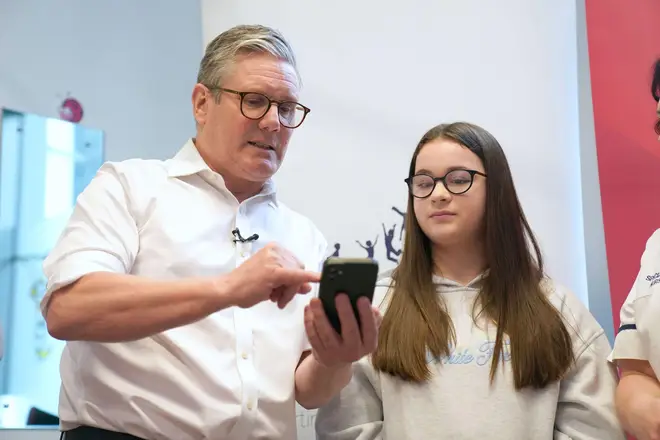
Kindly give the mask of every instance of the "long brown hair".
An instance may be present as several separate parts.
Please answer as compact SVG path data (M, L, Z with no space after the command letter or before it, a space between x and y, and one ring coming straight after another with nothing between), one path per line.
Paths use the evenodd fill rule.
M541 388L562 378L572 364L573 353L570 335L559 312L550 302L542 286L544 278L543 261L539 246L527 221L517 196L507 159L498 141L486 130L472 124L459 122L437 126L428 131L419 142L410 163L409 176L414 175L417 156L424 145L439 138L449 139L466 147L481 159L486 173L485 242L485 255L489 270L484 279L474 307L474 320L481 314L498 325L490 373L491 384L503 357L504 336L509 336L511 361L516 390L528 387ZM450 356L450 344L455 342L455 332L444 303L440 300L433 282L432 243L420 228L414 213L413 198L409 194L406 218L406 233L400 263L392 273L393 283L388 305L380 329L378 349L372 355L372 363L376 369L407 381L420 383L429 379L431 375L426 359L428 350L434 357Z

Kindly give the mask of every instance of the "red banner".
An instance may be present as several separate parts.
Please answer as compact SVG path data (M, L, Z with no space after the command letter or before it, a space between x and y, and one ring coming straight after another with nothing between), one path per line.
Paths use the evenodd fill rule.
M638 273L640 260L646 241L655 229L660 228L660 144L653 129L656 118L656 104L650 93L651 70L654 60L660 56L660 0L636 0L632 2L621 0L586 0L587 26L596 139L606 247L615 329L619 327L619 311Z

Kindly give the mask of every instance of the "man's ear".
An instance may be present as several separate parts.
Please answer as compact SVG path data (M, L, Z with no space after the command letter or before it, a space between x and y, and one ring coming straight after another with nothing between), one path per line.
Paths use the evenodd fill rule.
M203 85L198 83L193 87L192 95L193 115L198 125L203 126L208 118L208 107L212 98L211 92Z

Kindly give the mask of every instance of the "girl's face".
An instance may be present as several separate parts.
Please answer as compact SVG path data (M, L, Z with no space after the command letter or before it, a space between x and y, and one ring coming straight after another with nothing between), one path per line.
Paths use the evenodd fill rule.
M478 156L462 145L452 140L438 138L422 147L416 159L415 170L410 185L413 192L422 195L432 190L427 197L415 197L413 206L416 218L422 230L434 245L441 247L450 246L480 239L482 234L486 200L486 180L484 167ZM429 178L439 178L444 176L447 187L439 179L433 189L433 181Z

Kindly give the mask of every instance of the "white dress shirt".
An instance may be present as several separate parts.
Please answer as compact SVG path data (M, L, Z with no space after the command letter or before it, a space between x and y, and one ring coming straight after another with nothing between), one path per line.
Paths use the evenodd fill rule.
M296 439L294 373L303 351L309 349L303 322L303 309L312 294L297 297L282 311L273 302L265 302L249 309L227 308L195 323L132 342L118 343L68 342L62 355L59 415L63 431L83 424L126 433L151 440L181 440ZM102 271L131 274L160 280L219 275L230 272L266 244L275 240L296 255L311 270L319 270L326 253L327 242L310 220L286 207L276 196L273 184L269 182L260 194L241 203L227 190L222 177L208 168L190 139L174 158L166 161L136 159L104 164L79 199L64 232L43 266L49 284L41 308L45 315L50 293L89 273ZM232 229L239 228L243 237L258 233L257 242L233 244Z

